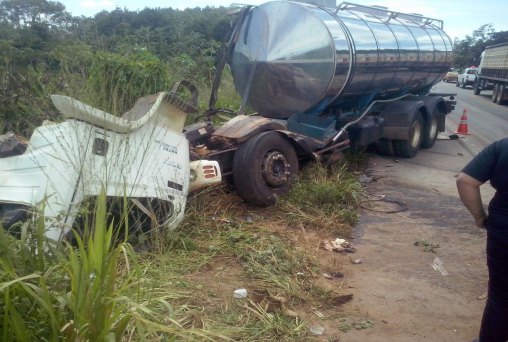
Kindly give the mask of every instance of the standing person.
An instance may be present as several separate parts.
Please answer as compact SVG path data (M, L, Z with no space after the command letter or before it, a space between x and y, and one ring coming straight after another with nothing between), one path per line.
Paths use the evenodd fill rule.
M457 178L457 187L460 198L473 217L478 228L487 228L487 264L489 272L488 299L483 314L480 332L480 342L508 342L508 138L494 142L483 150L467 164ZM489 204L488 215L484 212L480 191L480 186L487 181L490 181L491 186L497 191Z

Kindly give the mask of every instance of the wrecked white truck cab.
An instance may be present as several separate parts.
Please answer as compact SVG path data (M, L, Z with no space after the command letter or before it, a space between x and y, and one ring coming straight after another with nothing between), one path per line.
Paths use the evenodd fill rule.
M103 190L107 196L109 215L122 216L121 212L128 211L129 223L144 231L157 227L174 229L183 218L187 196L190 190L222 181L218 162L205 160L189 162L189 148L187 138L182 134L187 113L193 111L197 105L197 90L191 85L184 81L176 83L171 92L160 93L151 107L144 115L132 120L111 115L68 97L56 95L51 97L55 106L67 119L61 123L49 123L37 128L33 133L24 153L0 158L0 218L6 230L35 212L44 213L47 238L60 240L68 234L80 213L80 209L86 201L93 201ZM176 94L182 84L192 92L192 98L188 103L181 100ZM145 107L154 100L145 98L139 100L135 107L125 114L136 116L136 107ZM128 207L121 207L127 201Z

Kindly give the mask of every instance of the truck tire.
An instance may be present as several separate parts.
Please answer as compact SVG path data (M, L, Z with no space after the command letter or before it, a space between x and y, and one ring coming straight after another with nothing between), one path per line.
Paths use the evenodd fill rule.
M492 102L496 102L498 90L499 84L497 83L495 83L493 87L493 91L492 98L491 97Z
M415 156L420 148L422 141L424 127L423 122L422 114L420 112L416 113L408 131L409 139L407 140L393 140L396 155L403 158L411 158Z
M459 81L457 79L456 87L459 87L460 85Z
M438 106L436 106L432 115L425 123L421 144L421 148L425 148L426 149L430 148L434 145L437 138L438 132L438 127L437 115L441 115L440 110Z
M474 95L480 95L481 90L479 86L479 81L475 81L473 85Z
M506 91L504 83L499 83L497 91L496 96L495 102L498 104L502 104L504 100L504 96Z
M255 136L239 147L235 154L233 164L233 176L236 192L246 201L261 206L267 206L275 204L276 197L287 193L298 171L298 160L294 149L290 142L279 133L273 132L265 132Z

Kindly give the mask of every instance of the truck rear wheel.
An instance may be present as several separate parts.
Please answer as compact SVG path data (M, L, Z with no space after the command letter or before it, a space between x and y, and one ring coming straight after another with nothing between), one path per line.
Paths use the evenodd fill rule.
M423 130L423 120L422 115L419 111L415 115L408 132L409 140L393 140L395 152L397 156L405 158L411 158L415 156L420 148L422 142Z
M498 88L497 90L495 102L498 104L502 104L504 99L505 92L506 92L505 86L503 83L499 83L501 84L498 84Z
M275 204L276 197L287 193L298 171L298 160L294 149L290 142L279 133L271 131L262 133L252 138L238 148L235 154L233 164L233 177L236 190L240 197L246 201L261 206L267 206Z
M479 86L479 82L480 83L477 79L477 81L475 81L473 85L474 95L480 95L481 90Z
M492 98L491 97L492 102L496 102L498 90L499 84L497 83L495 83L493 87L493 91Z
M425 123L425 126L422 139L421 146L423 148L430 148L434 145L437 138L438 132L437 125L438 127L437 119L437 115L441 115L440 110L438 106L436 106L432 115Z

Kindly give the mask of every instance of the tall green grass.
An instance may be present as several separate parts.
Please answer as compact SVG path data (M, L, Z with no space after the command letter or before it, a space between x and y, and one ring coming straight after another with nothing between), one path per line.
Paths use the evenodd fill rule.
M44 219L41 215L34 221L28 221L23 225L20 239L16 239L0 228L0 334L2 341L119 341L127 338L141 341L165 339L209 340L221 338L221 334L183 326L184 317L168 314L173 311L169 299L174 298L174 294L159 290L158 286L145 277L145 273L132 246L124 240L119 241L116 237L119 227L115 223L107 225L107 212L105 195L101 195L97 202L94 224L84 229L83 235L75 233L76 246L68 243L55 244L44 237Z
M309 227L316 229L323 229L334 230L345 237L350 236L351 226L358 222L358 205L363 195L363 189L356 174L350 170L351 164L346 161L342 161L328 166L318 163L311 163L303 168L290 192L279 200L276 206L278 212L282 218L298 226Z

